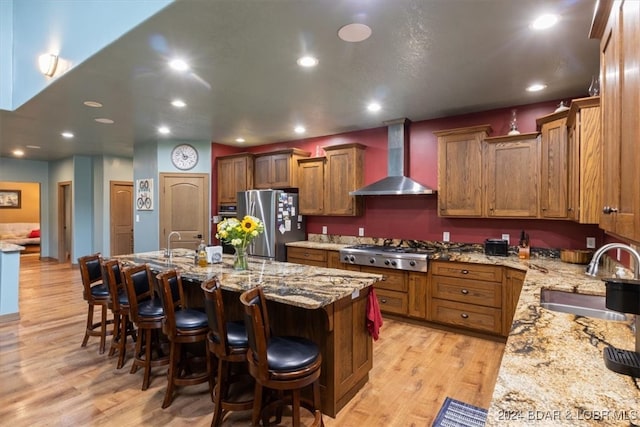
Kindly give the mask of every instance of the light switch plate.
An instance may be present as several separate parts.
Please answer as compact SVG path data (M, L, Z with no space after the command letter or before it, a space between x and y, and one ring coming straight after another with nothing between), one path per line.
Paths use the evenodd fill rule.
M509 245L510 241L510 235L508 234L502 234L502 240L506 240L508 243Z
M449 242L450 240L450 232L446 231L443 232L443 236L442 238L443 242Z
M587 237L586 240L586 248L595 248L596 246L596 242L595 237Z
M326 235L328 231L327 228L327 226L322 226L322 234Z
M358 230L358 233L359 237L364 237L364 227L360 227Z

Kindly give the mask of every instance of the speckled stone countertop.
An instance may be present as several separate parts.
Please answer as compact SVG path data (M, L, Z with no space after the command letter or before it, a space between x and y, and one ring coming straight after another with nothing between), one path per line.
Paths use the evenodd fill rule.
M628 320L623 322L609 321L546 310L540 306L540 291L545 288L595 295L605 295L605 286L601 279L585 276L585 266L565 263L553 258L535 257L529 260L520 260L516 256L502 257L487 256L482 253L448 252L443 258L440 253L434 257L443 260L507 266L526 271L525 280L516 311L511 332L507 340L487 420L486 426L555 426L559 425L582 426L619 426L640 425L640 380L610 371L603 362L603 349L608 346L631 350L635 349L635 338L632 315L627 315ZM334 250L357 243L383 243L352 240L345 242L336 240L328 241L323 237L315 237L316 241L295 243L296 246Z
M0 242L0 251L3 252L17 252L21 251L25 249L25 247L18 245L1 241Z
M249 257L249 271L234 271L233 266L233 255L223 255L223 262L202 267L195 265L193 251L185 249L175 249L171 260L164 258L162 251L158 251L117 256L125 265L146 263L155 271L177 268L184 278L201 282L217 275L223 288L231 291L242 292L258 285L262 285L267 299L308 309L317 309L328 305L345 297L352 295L382 279L382 275L364 273L335 269L321 268Z

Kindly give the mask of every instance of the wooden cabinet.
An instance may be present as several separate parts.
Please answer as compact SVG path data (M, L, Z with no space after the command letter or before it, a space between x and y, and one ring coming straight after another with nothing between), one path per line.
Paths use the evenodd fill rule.
M237 191L245 191L253 188L253 154L249 153L241 153L227 156L222 156L217 158L217 177L218 199L218 205L235 205L237 202Z
M624 1L603 1L598 4L591 36L601 39L601 111L602 116L603 174L602 210L599 221L600 227L610 233L632 241L640 242L640 192L637 187L640 180L640 119L640 74L636 71L640 62L640 2L633 0Z
M580 223L591 224L597 224L602 210L601 194L602 195L602 148L600 106L600 96L572 100L567 120L569 156L568 161L569 182L568 193L568 218Z
M408 272L397 270L375 267L361 266L361 271L367 273L382 274L385 278L374 285L376 294L381 312L408 316L408 292L409 288L408 279Z
M538 216L539 139L537 133L528 133L519 135L485 138L486 201L487 217L503 217L534 218Z
M483 141L491 130L490 125L483 125L474 127L446 130L434 132L438 140L438 215L445 216L480 217L484 215L483 198L483 164Z
M568 114L568 109L541 117L536 120L538 129L541 133L540 138L540 217L552 219L566 219L568 215L568 186L569 182L568 165L568 151L566 119Z
M493 334L503 334L502 315L502 293L503 267L497 266L451 262L436 262L431 264L430 299L430 320L437 322Z
M428 278L427 274L423 273L409 272L408 275L408 316L423 319L427 319L427 296Z
M294 188L298 187L298 165L297 160L300 158L310 157L310 153L297 149L293 148L273 152L256 154L254 161L254 188L263 189Z
M325 174L324 176L326 159L325 157L315 157L317 158L298 159L299 187L299 208L300 214L307 215L324 215L325 211L325 198L324 194Z
M325 157L298 159L300 213L306 215L356 216L362 214L362 198L357 196L350 196L349 192L355 190L363 185L364 167L364 145L355 143L324 147Z
M505 283L503 295L504 300L503 311L503 333L505 336L509 334L520 295L526 274L525 271L510 268L506 268L505 277Z
M326 250L311 248L306 248L287 246L287 262L295 263L319 267L327 267L327 252Z

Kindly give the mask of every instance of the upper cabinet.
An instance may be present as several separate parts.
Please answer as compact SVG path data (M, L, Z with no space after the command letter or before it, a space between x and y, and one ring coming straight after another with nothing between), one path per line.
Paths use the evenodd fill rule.
M540 217L552 219L566 219L568 215L568 187L569 183L567 129L566 121L569 110L556 112L537 119L536 122L538 129L541 133L540 152Z
M249 153L242 153L226 156L217 157L218 205L235 205L237 202L237 191L245 191L253 188L253 154Z
M601 194L602 182L602 163L600 101L600 96L596 96L572 100L567 120L569 155L568 161L569 177L569 190L568 211L569 219L582 223L597 224L602 210Z
M354 216L362 215L362 198L357 196L350 196L349 192L355 190L363 185L364 157L364 145L356 143L324 147L325 156L321 157L298 160L300 213L306 215Z
M535 218L538 214L539 141L537 132L516 135L486 138L485 145L486 197L487 217Z
M484 213L483 202L483 141L491 130L490 125L483 125L472 127L447 130L434 132L438 139L438 215L445 216L481 217Z
M637 188L640 177L640 119L640 73L629 70L637 70L640 63L640 2L633 0L624 1L602 1L598 3L590 36L600 38L601 60L600 59L602 133L603 177L602 208L599 223L601 228L610 233L636 242L640 241L640 192Z
M294 148L265 153L255 154L254 167L254 187L258 189L266 189L293 188L298 187L298 159L309 157L311 153Z

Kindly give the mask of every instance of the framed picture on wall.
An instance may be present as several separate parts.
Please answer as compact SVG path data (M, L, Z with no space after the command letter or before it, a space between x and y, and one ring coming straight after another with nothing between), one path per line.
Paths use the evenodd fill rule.
M18 209L21 208L21 190L0 190L0 208L14 208Z
M136 206L137 210L153 210L153 179L148 178L146 179L140 179L136 181Z

